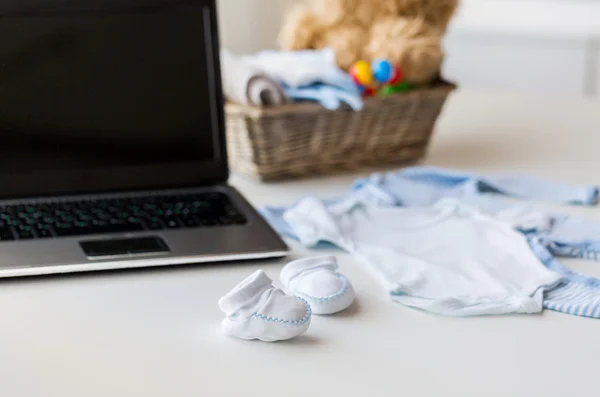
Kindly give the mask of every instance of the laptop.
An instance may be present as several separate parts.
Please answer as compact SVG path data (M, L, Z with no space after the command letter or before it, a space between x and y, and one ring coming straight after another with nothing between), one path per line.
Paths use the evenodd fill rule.
M0 277L7 277L277 257L287 255L289 248L236 190L227 185L228 175L215 0L14 0L0 2Z

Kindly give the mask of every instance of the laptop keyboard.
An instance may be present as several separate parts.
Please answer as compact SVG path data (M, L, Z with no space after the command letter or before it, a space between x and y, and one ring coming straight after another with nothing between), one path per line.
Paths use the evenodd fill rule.
M225 194L211 193L184 194L76 201L66 201L19 205L0 206L0 241L38 239L140 231L241 225L247 222L246 218L237 210Z

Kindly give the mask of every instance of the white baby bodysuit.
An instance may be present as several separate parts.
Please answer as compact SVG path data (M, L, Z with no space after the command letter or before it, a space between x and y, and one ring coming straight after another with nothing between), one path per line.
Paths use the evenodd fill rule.
M420 208L382 207L358 201L340 203L328 206L320 200L307 198L285 213L285 219L302 242L307 245L313 245L320 241L330 242L348 251L365 263L395 300L405 305L434 313L459 316L513 313L533 313L542 311L543 292L560 282L560 275L547 269L532 252L525 237L512 228L512 219L497 220L455 199L444 199L432 207Z

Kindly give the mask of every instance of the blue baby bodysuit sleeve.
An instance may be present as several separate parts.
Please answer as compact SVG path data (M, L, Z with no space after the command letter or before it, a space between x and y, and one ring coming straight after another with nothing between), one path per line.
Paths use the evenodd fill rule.
M557 183L542 179L525 176L501 176L497 175L487 176L480 175L470 172L431 167L414 167L384 174L374 174L367 178L360 179L355 182L353 188L355 192L367 189L372 192L377 190L394 198L399 205L408 207L433 205L441 199L449 197L457 198L478 206L485 210L495 211L510 206L501 196L522 199L544 201L563 204L580 205L595 205L598 200L598 188L594 186L575 186Z
M462 189L464 194L478 194L493 193L523 199L537 200L572 205L596 205L598 200L598 187L589 185L585 186L568 185L528 176L506 175L478 175L474 173L433 167L412 167L399 172L409 180L425 182L430 185L438 187L443 190Z
M596 260L600 260L600 223L562 214L553 214L553 224L550 230L538 235L554 256L581 258Z
M559 284L545 292L543 305L545 309L551 310L568 314L599 319L600 317L600 280L576 272L567 268L558 261L555 257L556 254L543 238L533 237L528 240L533 251L546 267L555 272L559 273L563 278Z

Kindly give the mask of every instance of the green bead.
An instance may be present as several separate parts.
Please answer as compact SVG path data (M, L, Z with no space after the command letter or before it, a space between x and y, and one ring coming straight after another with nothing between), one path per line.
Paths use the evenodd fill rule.
M390 86L385 86L381 88L379 92L380 94L386 96L395 94L397 92L393 89L396 87Z
M405 92L411 90L413 87L414 86L410 83L406 82L402 82L392 88L396 91L394 92Z
M393 86L385 86L381 88L380 93L380 94L385 96L389 95L393 95L399 93L410 91L414 86L411 83L403 82Z

